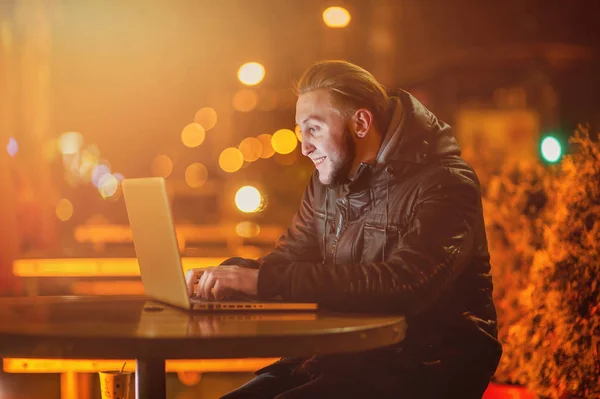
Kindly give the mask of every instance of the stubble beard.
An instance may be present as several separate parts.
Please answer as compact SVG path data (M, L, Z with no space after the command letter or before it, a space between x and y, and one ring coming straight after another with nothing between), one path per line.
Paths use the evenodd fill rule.
M340 152L340 158L334 162L332 162L331 169L331 176L330 183L326 185L333 189L349 182L349 176L356 154L356 144L352 138L351 133L347 126L343 135L342 146Z

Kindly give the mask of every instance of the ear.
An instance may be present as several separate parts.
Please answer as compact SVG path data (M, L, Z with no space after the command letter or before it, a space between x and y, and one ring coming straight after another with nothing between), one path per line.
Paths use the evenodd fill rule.
M365 108L359 108L355 113L352 119L353 130L357 137L364 138L371 129L371 127L373 124L373 116L372 112Z

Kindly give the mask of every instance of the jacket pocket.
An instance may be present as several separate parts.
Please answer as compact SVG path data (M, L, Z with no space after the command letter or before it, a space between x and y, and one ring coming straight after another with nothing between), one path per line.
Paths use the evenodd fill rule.
M363 236L360 260L363 264L383 261L390 256L389 255L398 242L399 232L399 227L395 225L391 225L387 226L387 229L382 226L378 226L366 223L363 230ZM356 249L360 248L359 244Z

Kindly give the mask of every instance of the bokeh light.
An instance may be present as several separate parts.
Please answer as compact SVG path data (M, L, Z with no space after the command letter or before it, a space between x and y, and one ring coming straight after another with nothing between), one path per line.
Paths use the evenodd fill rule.
M257 138L253 137L248 137L243 140L238 147L243 156L244 161L249 162L253 162L259 159L262 151L262 144Z
M60 150L62 154L74 154L78 153L83 143L83 137L80 133L76 132L68 132L61 135L58 140L58 145Z
M183 130L181 134L181 139L184 145L190 148L193 148L201 145L205 138L205 131L202 125L194 122L187 125Z
M326 25L331 28L343 28L347 26L350 22L351 18L350 13L345 8L339 7L328 7L323 13L323 19Z
M240 188L237 192L235 196L235 203L238 209L243 212L248 213L253 213L261 210L262 197L258 189L252 186L245 186Z
M265 69L260 63L254 62L244 63L239 69L238 72L238 78L243 84L251 86L260 83L264 79L265 73Z
M275 152L272 146L271 142L272 136L269 134L262 134L257 137L261 144L261 151L260 158L267 159L273 156Z
M222 170L231 173L238 171L242 166L244 161L243 156L240 150L233 147L229 147L222 152L219 157L219 164Z
M71 202L67 199L63 198L58 201L58 202L56 206L56 214L59 220L64 221L62 222L67 221L72 217L73 213L73 206Z
M257 106L258 100L258 95L255 90L249 89L241 89L236 92L232 98L232 105L235 110L242 112L249 112L253 110Z
M17 141L13 138L11 137L7 145L7 150L8 154L12 157L14 157L18 151L18 145Z
M160 155L155 157L152 163L152 172L153 176L167 178L171 175L173 168L173 163L170 157L166 155Z
M214 128L217 122L217 115L216 111L212 108L208 107L204 107L197 111L194 118L194 122L200 124L203 128L205 132L206 132Z
M543 139L541 143L541 153L543 158L548 162L553 163L557 162L560 158L562 154L562 148L560 143L555 137L549 136Z
M98 185L98 189L103 198L107 198L112 197L116 193L119 186L119 182L115 176L109 173L103 175L100 179Z
M86 181L90 181L95 168L98 164L100 160L98 155L94 152L88 148L84 148L81 153L79 162L76 157L71 165L71 170L73 174L77 176L81 180Z
M91 177L93 185L98 188L101 180L104 175L109 174L111 173L110 166L106 161L102 161L95 166L92 172L92 173Z
M251 238L259 235L260 231L260 226L256 223L249 221L244 221L237 224L235 229L238 236L245 238Z
M273 134L271 141L272 146L275 152L282 154L288 154L294 151L297 146L298 141L295 133L289 129L280 129Z
M197 372L183 371L178 371L177 374L178 379L186 386L192 386L196 385L200 382L201 378L201 374ZM177 395L175 399L195 399L195 396L186 392L182 392Z
M193 163L186 168L185 173L185 178L186 182L190 187L195 188L201 187L208 179L208 173L207 169L203 164L199 163Z

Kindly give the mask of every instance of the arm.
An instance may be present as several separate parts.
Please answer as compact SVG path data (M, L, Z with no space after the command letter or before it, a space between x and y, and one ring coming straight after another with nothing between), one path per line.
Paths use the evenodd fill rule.
M469 260L473 244L473 226L479 210L479 190L475 184L457 175L446 173L420 194L410 225L391 252L389 257L382 262L366 264L349 264L341 265L306 262L295 262L286 265L274 264L265 265L260 269L258 279L258 294L262 299L278 295L285 300L302 301L313 301L334 309L398 311L407 315L417 313L435 300L445 286L461 273Z
M276 265L283 268L294 262L317 262L321 260L320 249L315 228L314 211L313 207L315 187L317 180L314 174L304 193L300 207L293 219L291 225L279 240L276 246L269 254L258 260L247 259L236 257L227 259L218 267L191 269L186 273L186 283L189 296L195 296L207 299L228 297L238 293L250 296L257 296L257 287L258 269L270 265ZM197 290L193 289L196 282L198 286Z
M315 226L315 217L314 204L315 186L317 182L316 174L313 174L312 178L304 192L300 206L294 217L290 226L285 233L278 241L274 249L258 261L261 267L269 265L277 265L284 266L294 262L321 262L321 256L320 249Z

